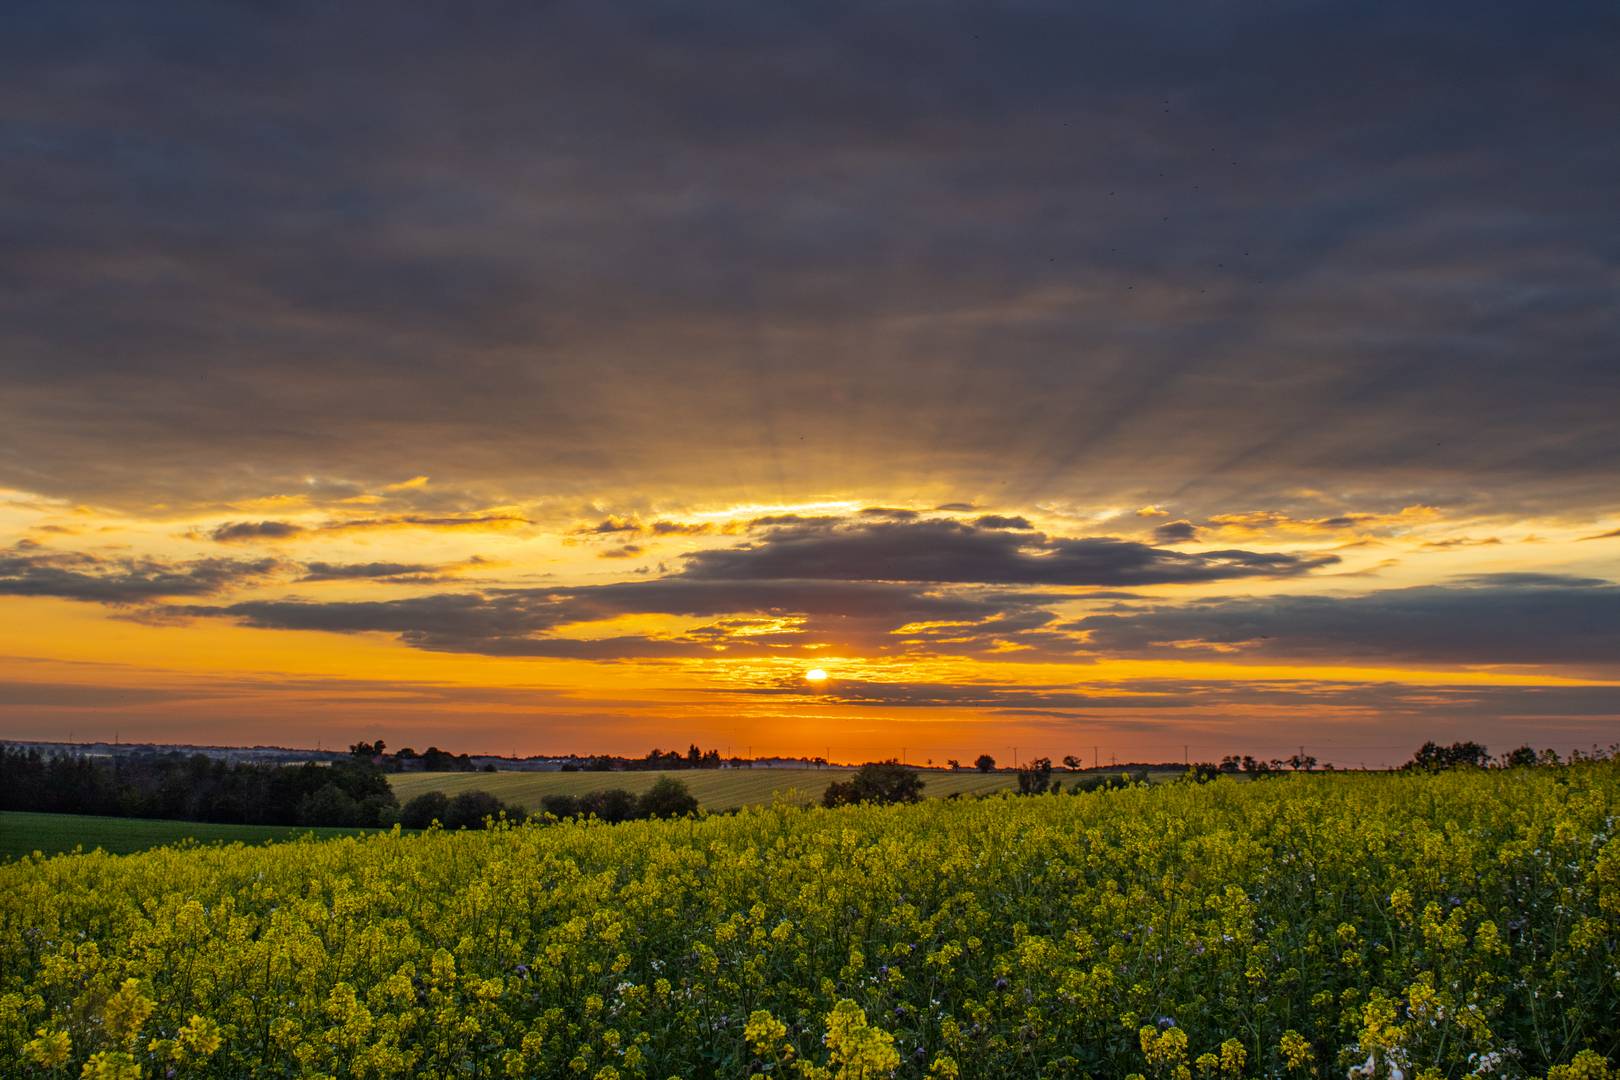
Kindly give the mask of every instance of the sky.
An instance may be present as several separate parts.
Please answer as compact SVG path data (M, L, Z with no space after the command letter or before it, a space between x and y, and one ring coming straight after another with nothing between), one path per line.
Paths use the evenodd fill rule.
M1029 3L62 4L17 0L0 41L0 738L342 746L363 737L483 753L644 752L654 747L930 761L1075 755L1088 762L1308 754L1346 766L1399 763L1424 739L1576 749L1620 740L1620 8L1604 3Z

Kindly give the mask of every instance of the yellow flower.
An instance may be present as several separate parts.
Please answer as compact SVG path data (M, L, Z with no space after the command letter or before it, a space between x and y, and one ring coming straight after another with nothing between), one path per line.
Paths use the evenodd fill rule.
M1294 1029L1288 1029L1283 1035L1280 1041L1279 1048L1289 1070L1296 1071L1306 1068L1312 1063L1313 1053L1310 1041Z
M781 1041L785 1039L787 1032L786 1025L772 1016L768 1010L755 1010L749 1015L745 1028L745 1039L758 1055L764 1056L774 1053Z
M1578 1053L1570 1064L1551 1068L1547 1075L1547 1080L1612 1080L1616 1075L1616 1070L1611 1069L1604 1057L1589 1049Z
M218 1050L222 1042L219 1027L211 1020L193 1013L186 1025L182 1026L177 1033L177 1041L188 1057L198 1060L206 1059Z
M1232 1077L1241 1077L1246 1063L1246 1049L1238 1039L1232 1038L1224 1041L1220 1047L1220 1069L1223 1076Z
M154 1002L142 993L138 979L130 978L125 980L119 990L108 998L103 1010L103 1021L109 1034L114 1040L122 1042L134 1039L154 1009Z
M129 1053L103 1051L92 1055L81 1071L81 1080L142 1080L144 1069Z
M71 1039L66 1031L50 1031L41 1027L36 1033L36 1037L25 1044L22 1051L25 1059L45 1069L56 1069L66 1063L72 1052Z
M838 1067L835 1080L876 1080L889 1075L901 1062L893 1043L893 1035L870 1025L864 1011L852 1000L840 998L827 1018L828 1029L824 1041L830 1052L829 1063Z

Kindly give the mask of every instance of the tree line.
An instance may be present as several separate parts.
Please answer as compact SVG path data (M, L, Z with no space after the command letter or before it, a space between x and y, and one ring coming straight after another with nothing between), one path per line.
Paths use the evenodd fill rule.
M541 797L539 810L532 815L519 805L505 803L489 792L474 789L451 796L439 791L425 792L407 801L400 813L400 824L406 828L423 829L436 823L447 829L478 829L490 820L558 819L563 820L593 817L609 823L656 818L681 817L698 812L699 803L682 781L664 776L640 797L622 788L603 789L579 795L555 793Z
M40 812L171 819L238 824L368 827L386 827L397 821L398 803L384 774L371 760L357 756L327 764L307 763L296 765L226 762L200 754L168 753L98 758L74 754L44 754L36 749L0 747L0 809Z

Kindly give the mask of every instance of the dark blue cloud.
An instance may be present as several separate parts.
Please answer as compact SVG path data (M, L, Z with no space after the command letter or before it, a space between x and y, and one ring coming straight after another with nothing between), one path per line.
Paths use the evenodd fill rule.
M1611 3L1238 6L1033 3L947 10L933 4L551 4L467 12L381 5L11 4L0 50L0 268L0 484L126 506L231 499L337 471L366 482L397 479L402 464L478 495L711 489L908 491L939 482L1013 508L1053 499L1173 501L1194 516L1255 503L1254 492L1326 488L1401 505L1414 495L1492 508L1600 506L1620 459L1617 270L1620 265L1620 145L1612 136L1620 17Z

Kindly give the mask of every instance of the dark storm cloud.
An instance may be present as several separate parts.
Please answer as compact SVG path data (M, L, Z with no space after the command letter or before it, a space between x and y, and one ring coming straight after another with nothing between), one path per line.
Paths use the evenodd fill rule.
M973 520L973 524L979 528L996 529L1031 530L1033 526L1026 518L1019 516L983 515Z
M1569 508L1604 504L1620 459L1619 368L1620 142L1612 138L1620 16L1612 4L1029 4L943 9L933 4L535 5L476 13L385 5L54 4L22 0L7 7L0 122L0 485L136 509L290 491L339 464L364 487L399 477L402 464L482 496L700 489L995 492L998 507L1051 499L1168 502L1199 518L1283 490L1317 489L1404 501L1415 491L1462 506Z
M261 521L259 522L229 522L221 525L212 530L209 535L216 541L226 542L285 539L303 534L306 530L301 526L293 523L281 521Z
M685 556L684 577L709 580L801 579L806 580L885 581L1071 586L1133 586L1295 575L1335 563L1339 557L1228 550L1188 554L1114 538L1063 539L996 528L981 528L948 519L916 522L785 527L770 531L755 545L695 552Z
M956 621L965 624L957 635L988 642L991 635L1046 625L1053 618L1039 607L1062 598L1046 595L988 590L939 594L918 587L877 583L709 582L665 578L616 584L545 589L506 589L442 594L383 601L256 600L217 606L189 605L154 609L157 616L227 618L257 628L347 633L376 632L393 634L406 645L424 649L493 655L605 659L726 654L749 655L835 642L880 653L905 647L892 631L915 622ZM600 641L555 636L561 628L637 614L708 618L743 615L798 618L798 627L789 633L765 637L734 637L714 627L666 637L620 636Z
M224 543L307 538L318 535L358 531L411 528L450 530L498 530L530 524L530 520L516 513L488 512L444 516L420 514L400 514L331 520L321 524L308 527L285 521L226 522L207 533L213 540ZM588 531L598 532L607 530L597 528Z
M141 558L108 559L81 553L39 551L37 546L18 553L0 552L0 595L62 598L120 606L138 605L169 598L208 596L265 579L279 568L280 562L270 558L254 560L203 559L180 563Z
M1415 685L1383 682L1332 682L1310 679L1276 680L1216 680L1138 679L1085 685L1031 685L993 682L951 683L834 679L813 687L800 681L748 688L740 692L755 695L804 697L870 707L987 710L1009 717L1043 716L1058 720L1087 720L1116 711L1157 711L1172 716L1237 708L1334 711L1338 714L1430 718L1449 714L1469 717L1591 719L1620 716L1620 686L1569 686Z
M1130 655L1235 651L1242 657L1341 660L1369 659L1403 663L1614 665L1620 656L1620 586L1591 579L1504 573L1459 586L1430 586L1391 590L1353 597L1297 596L1222 599L1140 608L1127 613L1090 615L1065 627L1088 634L1088 646L1102 653Z
M419 580L433 577L446 568L427 564L413 564L389 562L349 563L336 563L316 561L305 564L305 572L300 581L311 581L354 580L408 578Z
M1179 520L1158 526L1153 530L1155 539L1161 543L1174 543L1190 541L1196 539L1198 534L1198 527L1191 522L1184 520Z

